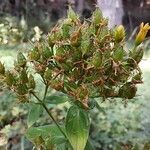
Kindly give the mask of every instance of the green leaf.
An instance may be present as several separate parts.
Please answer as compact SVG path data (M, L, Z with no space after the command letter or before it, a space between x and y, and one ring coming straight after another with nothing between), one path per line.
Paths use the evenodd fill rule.
M53 143L57 144L56 145L61 143L65 142L65 141L64 137L60 131L56 126L52 125L45 125L47 126L33 127L29 128L26 133L27 134L25 134L28 139L32 142L34 143L34 142L38 137L42 137L45 141L48 137L49 138L53 139ZM63 130L64 130L63 126L62 129Z
M68 99L68 97L66 95L62 94L58 94L56 95L55 93L51 95L46 97L45 102L46 102L50 104L58 104L65 103Z
M28 127L31 127L38 119L41 113L42 109L42 107L41 106L36 104L32 104L30 107L30 110L28 115L27 122Z
M70 142L74 150L84 150L84 149L86 145L89 133L90 122L89 120L88 113L86 111L75 106L71 106L69 110L66 118L66 124L65 126L67 135Z
M95 150L95 149L90 141L88 139L86 146L84 150Z

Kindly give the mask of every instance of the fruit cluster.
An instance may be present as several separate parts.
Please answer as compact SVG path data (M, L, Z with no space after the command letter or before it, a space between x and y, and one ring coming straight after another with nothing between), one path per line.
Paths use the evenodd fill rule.
M134 47L129 50L125 49L125 31L123 26L121 25L113 29L108 29L108 20L103 17L102 12L98 9L94 10L92 17L88 20L80 21L79 16L75 14L73 10L69 8L67 18L59 21L57 25L51 30L46 39L35 44L34 48L28 53L28 57L27 61L22 53L19 53L15 66L15 70L17 73L17 77L9 71L5 71L4 65L0 63L0 73L3 77L7 85L17 93L17 95L25 99L26 95L27 94L34 91L35 83L33 75L28 75L26 64L28 59L33 65L36 73L40 74L44 82L47 86L64 93L74 98L75 100L80 102L83 106L87 108L89 98L101 97L106 98L112 98L116 97L128 99L132 99L135 96L137 89L135 84L142 83L141 76L142 74L138 64L141 60L143 55L143 50L141 44L150 28L148 24L142 24L140 31L136 39Z

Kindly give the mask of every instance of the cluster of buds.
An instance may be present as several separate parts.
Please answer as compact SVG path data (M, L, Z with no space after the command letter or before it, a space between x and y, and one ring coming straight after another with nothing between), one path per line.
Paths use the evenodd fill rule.
M97 8L93 13L91 19L83 21L85 22L80 21L79 16L69 7L67 18L58 22L58 24L51 30L46 39L40 42L36 43L34 48L28 53L28 59L33 63L36 73L40 74L43 79L45 84L54 89L69 95L86 108L88 108L89 100L91 98L99 97L108 98L112 98L116 97L126 99L132 99L136 94L137 89L136 84L142 83L141 71L138 65L142 58L143 54L143 50L141 45L141 33L144 37L149 29L148 24L146 24L146 28L142 23L140 31L136 39L134 48L130 50L124 50L125 42L125 28L121 25L113 29L108 29L108 20L104 18L101 11ZM10 72L6 72L5 76L8 86L13 86L18 95L25 95L30 89L35 89L35 84L33 76L28 76L26 70L26 59L19 54L18 60L16 65L17 71L19 75L19 79L16 79ZM1 63L1 71L4 75L3 65ZM11 82L7 82L10 80L11 78Z
M17 56L17 60L14 63L14 69L10 71L5 69L4 64L0 63L0 76L2 81L5 85L7 87L11 90L15 92L17 96L18 99L22 102L28 102L28 94L33 90L34 90L36 85L35 84L34 78L30 73L30 76L27 72L27 61L24 55L20 52L19 52Z

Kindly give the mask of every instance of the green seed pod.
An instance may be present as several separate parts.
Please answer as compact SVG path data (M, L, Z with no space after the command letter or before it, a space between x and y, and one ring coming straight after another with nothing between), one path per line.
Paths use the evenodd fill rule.
M126 84L122 86L119 90L119 97L129 99L131 99L135 97L137 89L135 85L131 83L126 83Z
M23 69L26 65L26 59L24 55L20 52L19 52L17 56L17 60L18 66L23 67Z
M28 88L31 89L35 89L36 84L34 79L33 75L30 74L28 81Z
M86 55L90 50L91 48L90 47L90 43L89 39L85 40L87 39L83 39L81 42L81 46L82 56Z
M123 59L125 51L122 47L119 47L115 49L113 53L113 57L115 61L121 61Z
M75 21L79 18L78 16L69 5L68 14L68 19L72 19L70 20Z
M8 86L11 86L15 84L15 78L11 72L10 71L6 71L5 74L5 81Z
M4 63L3 65L0 61L0 75L4 75L5 74L5 70Z
M36 61L40 59L40 54L36 47L29 53L29 55L28 56L31 61Z
M20 76L19 78L21 83L27 83L28 81L27 73L25 69L23 69L22 71L21 69Z
M47 47L43 46L43 48L42 55L44 59L47 59L51 57L52 55L51 48L46 46Z
M51 69L47 69L44 74L44 78L48 81L52 79L52 70Z
M92 18L92 22L96 25L100 24L102 19L103 19L103 16L101 10L97 8L93 13Z
M62 33L64 38L69 38L70 34L70 30L71 26L72 25L64 23L62 26Z
M100 51L96 51L98 52L94 53L92 61L92 66L93 64L95 68L97 68L101 67L102 63L102 59L103 57L101 52Z
M18 95L24 95L28 93L28 89L26 84L18 84L16 88L16 91Z
M114 32L114 37L116 42L118 43L122 41L123 39L124 41L125 35L125 30L123 26L121 25L119 26L118 26Z

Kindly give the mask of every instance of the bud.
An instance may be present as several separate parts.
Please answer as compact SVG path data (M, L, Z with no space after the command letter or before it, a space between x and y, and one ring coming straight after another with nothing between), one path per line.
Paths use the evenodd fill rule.
M10 71L6 71L5 74L5 80L7 85L10 86L14 85L15 83L15 78L11 72Z
M28 88L30 89L34 89L36 85L33 75L30 74L28 81Z
M4 75L5 74L5 70L4 63L3 65L0 61L0 75Z
M144 25L143 21L140 26L140 30L136 37L135 44L137 46L141 44L144 40L147 34L150 29L150 25L148 23Z
M24 55L20 52L19 52L17 56L17 62L19 66L24 68L26 64L26 59Z
M119 25L121 26L118 26L114 32L114 37L116 42L118 43L122 41L123 39L124 41L125 35L125 30L123 25Z

